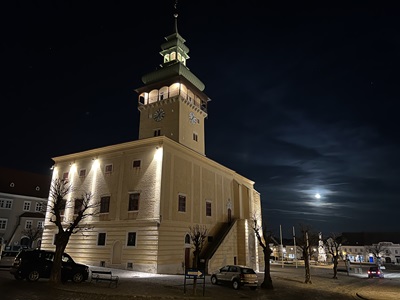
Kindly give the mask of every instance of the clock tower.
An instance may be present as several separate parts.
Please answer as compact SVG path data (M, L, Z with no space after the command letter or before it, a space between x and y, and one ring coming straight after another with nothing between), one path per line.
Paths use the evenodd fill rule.
M156 136L165 136L201 154L205 155L205 141L204 122L207 115L207 104L210 100L203 92L205 85L188 69L187 64L189 49L185 44L185 39L178 33L177 26L178 13L174 13L175 22L174 31L175 32L165 38L166 41L161 45L161 54L163 61L159 68L154 71L142 76L143 86L134 90L139 94L138 107L140 114L139 139L144 139Z

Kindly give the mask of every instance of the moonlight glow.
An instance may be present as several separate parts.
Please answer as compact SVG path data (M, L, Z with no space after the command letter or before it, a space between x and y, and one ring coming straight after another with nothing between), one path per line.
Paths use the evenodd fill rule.
M315 198L318 199L322 198L321 197L321 196L318 192L316 195L315 193Z

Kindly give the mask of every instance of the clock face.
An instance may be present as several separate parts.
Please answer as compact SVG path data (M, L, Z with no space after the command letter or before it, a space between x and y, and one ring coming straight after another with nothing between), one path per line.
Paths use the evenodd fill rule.
M153 115L153 119L158 122L160 121L164 118L165 114L164 110L160 108L156 110Z
M190 111L189 116L189 121L192 125L193 124L197 123L197 119L192 111L191 113Z

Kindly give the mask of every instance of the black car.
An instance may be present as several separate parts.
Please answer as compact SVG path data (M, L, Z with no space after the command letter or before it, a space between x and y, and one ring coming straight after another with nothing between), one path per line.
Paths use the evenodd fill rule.
M50 278L51 271L55 253L54 251L38 250L22 250L16 257L10 271L16 279L26 279L29 281L36 281L40 278ZM76 263L74 261L67 253L64 253L62 257L61 277L63 281L71 280L76 283L78 283L87 280L89 275L89 267L85 265Z
M367 273L368 273L368 278L372 278L375 277L380 278L384 278L384 274L379 266L373 266L371 267L370 267Z

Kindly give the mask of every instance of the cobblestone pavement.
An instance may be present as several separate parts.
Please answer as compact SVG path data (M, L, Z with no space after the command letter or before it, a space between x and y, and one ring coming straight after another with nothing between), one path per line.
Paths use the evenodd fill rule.
M184 291L184 275L157 275L131 271L112 269L112 273L120 277L119 283L116 288L109 287L107 282L86 282L79 284L68 282L53 288L46 279L41 279L37 282L16 281L7 270L0 270L0 299L5 300L100 300L183 299L192 299L196 298L211 299L281 299L289 300L316 299L326 300L349 299L385 300L400 299L400 278L367 279L365 274L351 274L339 273L339 280L332 279L332 270L324 268L312 268L311 274L312 284L304 284L304 268L273 266L271 273L275 290L270 291L261 289L255 291L245 288L235 291L229 286L215 286L210 283L210 278L206 275L203 294L203 282L199 280L195 296L193 293L192 280L188 280L186 295ZM259 274L261 284L264 274Z

